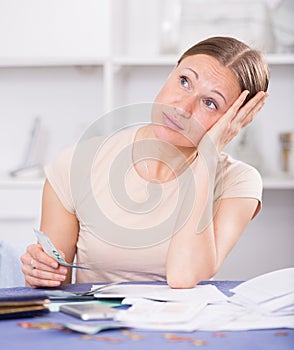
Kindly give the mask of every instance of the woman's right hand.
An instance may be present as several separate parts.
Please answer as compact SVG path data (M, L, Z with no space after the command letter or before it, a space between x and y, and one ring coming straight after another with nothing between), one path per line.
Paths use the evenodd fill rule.
M65 281L68 271L66 267L59 265L57 261L56 261L45 253L42 248L40 244L32 244L27 247L26 253L21 256L22 268L22 272L24 273L26 284L32 287L54 287L58 286Z
M200 143L206 143L208 138L210 143L214 144L216 150L220 153L229 142L239 134L240 130L252 122L255 117L260 110L263 106L268 95L267 92L260 91L243 106L242 106L249 92L245 89L239 96L236 100L223 116L212 126L204 136Z

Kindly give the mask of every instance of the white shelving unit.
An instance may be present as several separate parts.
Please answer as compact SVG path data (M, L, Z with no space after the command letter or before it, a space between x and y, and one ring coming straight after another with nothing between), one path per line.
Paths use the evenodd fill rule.
M0 69L33 68L51 68L62 69L66 67L75 67L80 70L89 67L98 67L101 71L101 84L103 92L102 101L102 111L107 112L122 105L143 101L145 92L148 101L152 100L152 95L162 84L169 71L176 63L180 55L159 55L159 39L154 35L158 29L154 28L148 33L151 37L148 42L144 42L143 24L132 18L135 23L132 27L128 20L140 6L133 0L121 1L109 1L103 0L101 4L104 15L100 13L99 18L103 19L103 34L99 33L99 40L103 38L103 50L95 55L86 53L92 52L88 45L82 45L84 51L79 57L74 46L69 48L74 54L70 56L62 55L41 56L33 55L4 57L0 55ZM266 58L272 70L282 70L287 67L294 71L294 53L292 54L267 54ZM294 188L293 180L272 177L264 179L264 187L272 189ZM144 84L144 90L140 96L135 90L140 91L140 85L137 90L133 86L146 77L146 76L160 76L154 80L154 84ZM146 20L154 18L154 13L158 12L159 6L157 2L152 0L145 9ZM136 54L132 47L134 43L141 46L142 50L138 50ZM0 177L0 185L8 184L7 180ZM137 37L133 32L135 24L139 31ZM88 0L88 6L97 6L92 0ZM68 30L63 33L65 39L69 34ZM143 44L137 40L141 34ZM94 24L89 24L89 28L94 28ZM55 49L54 41L50 44ZM36 0L29 0L32 4ZM63 0L66 7L67 0ZM146 51L151 53L146 55ZM128 6L128 12L125 11ZM13 184L15 180L11 180Z
M80 30L76 31L76 20L81 14L77 8L73 9L72 18L68 19L68 28L62 29L62 16L56 19L51 8L57 0L48 1L40 14L44 21L48 20L57 21L58 32L52 32L53 38L49 36L45 24L40 26L40 31L47 42L47 46L40 41L40 48L36 48L37 36L34 30L34 22L30 20L27 26L21 26L26 34L27 45L32 45L31 49L19 50L16 44L9 45L3 38L5 56L0 56L0 69L60 69L71 68L79 70L84 70L93 67L99 69L99 77L101 88L99 95L101 102L101 110L106 113L120 106L132 103L149 102L153 100L154 95L162 85L169 72L176 63L180 55L160 55L158 30L160 3L156 0L150 0L145 5L135 0L101 0L99 5L93 0L87 0L83 5L82 15L89 15L92 21ZM267 54L266 58L273 72L274 78L280 79L279 84L283 81L285 74L285 68L290 69L292 76L294 71L294 53L292 54ZM294 188L293 181L274 177L264 181L265 188ZM70 0L62 0L60 4L60 11L67 11ZM146 31L146 26L137 15L143 11L146 22L153 23ZM86 10L87 6L95 11L100 10L95 21L95 15ZM90 34L93 30L97 31L98 45ZM11 9L18 8L19 4L16 0L11 0ZM74 31L77 43L71 41L70 30ZM3 11L1 27L5 25L7 19ZM31 6L36 6L37 0L29 0ZM66 49L62 53L62 40ZM97 26L97 20L101 21L101 27ZM16 32L12 32L13 38L17 38ZM0 175L0 182L7 184L6 179L2 181ZM73 53L70 56L66 55L66 51ZM9 10L8 15L14 13ZM20 17L18 21L24 21ZM22 46L21 38L20 47Z
M19 58L3 59L0 58L0 69L11 68L56 67L61 69L65 67L75 67L79 68L94 67L100 67L102 70L102 88L104 92L103 99L103 109L105 112L110 111L114 108L125 104L121 101L115 101L115 86L119 83L124 83L124 79L134 71L147 74L154 69L161 73L170 71L179 57L171 54L167 56L146 57L132 56L117 56L100 58L96 57L82 58L54 58L43 59L29 58L23 59ZM294 179L283 177L267 176L264 180L264 189L294 189ZM266 56L269 64L271 68L289 66L294 70L294 54L280 55L282 54L272 54ZM0 176L0 188L7 187L15 187L17 188L31 186L39 186L40 181L20 180L10 179L4 178ZM161 78L164 79L164 73Z

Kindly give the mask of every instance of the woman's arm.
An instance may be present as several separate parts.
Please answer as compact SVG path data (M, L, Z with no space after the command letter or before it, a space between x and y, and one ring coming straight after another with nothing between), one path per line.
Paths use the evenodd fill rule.
M76 243L78 238L79 224L75 215L70 213L65 209L48 181L46 180L43 191L42 208L42 213L40 229L50 238L58 250L64 254L65 261L72 262L76 251ZM32 286L36 287L40 286L45 287L57 286L63 283L71 283L71 270L59 265L56 261L47 255L39 244L33 244L28 247L26 252L21 258L23 266L22 270L25 276L26 284ZM33 264L34 269L31 268Z
M244 106L239 109L247 95L243 92L237 100L226 113L207 133L201 141L198 147L198 158L195 172L197 179L196 186L196 197L191 216L183 228L173 236L170 243L167 256L166 269L167 283L174 288L193 288L199 281L211 278L218 270L225 258L238 240L253 216L258 204L258 200L251 198L229 198L220 200L215 216L213 212L213 194L215 186L215 177L218 161L218 155L222 150L240 130L250 122L263 105L266 97L265 93L259 93Z
M194 225L190 223L181 231L175 234L170 243L166 267L167 282L173 288L192 288L202 280L206 280L212 277L216 274L226 257L237 242L254 214L258 203L258 199L248 198L227 198L220 201L217 211L213 220L206 229L199 233L196 232Z

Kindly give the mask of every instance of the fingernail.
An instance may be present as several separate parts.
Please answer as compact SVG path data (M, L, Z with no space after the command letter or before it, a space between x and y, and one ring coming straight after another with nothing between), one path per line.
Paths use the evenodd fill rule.
M65 280L66 276L62 275L59 275L57 276L58 280L63 281Z
M65 267L61 267L60 270L60 271L62 274L66 274L67 273L67 269Z
M59 267L58 266L57 262L53 262L52 264L51 262L51 267L55 268Z

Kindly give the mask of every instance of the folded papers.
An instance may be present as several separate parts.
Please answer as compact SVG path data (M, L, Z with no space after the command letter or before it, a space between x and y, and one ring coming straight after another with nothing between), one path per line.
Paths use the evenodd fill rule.
M185 331L189 332L197 330L215 331L226 330L245 330L279 328L294 328L294 268L287 268L262 275L245 282L232 289L233 296L227 297L223 294L213 285L203 285L187 290L170 289L167 285L133 285L127 284L111 286L94 295L99 298L125 296L123 303L132 305L129 309L118 312L115 319L123 325L140 329L180 331Z
M140 284L119 284L117 285L112 285L108 287L107 286L95 294L95 297L101 299L108 298L106 299L115 298L142 298L159 301L168 301L188 303L193 303L224 302L228 298L212 284L202 285L198 285L194 288L188 289L171 289L168 285ZM98 288L93 284L92 289Z
M263 301L279 296L290 293L294 291L294 268L286 268L267 273L251 279L230 290L234 293L241 295L245 295L259 302Z
M129 309L120 311L115 315L115 320L122 322L126 326L136 328L155 330L176 331L195 331L195 321L200 312L204 309L207 304L203 302L197 303L167 302L163 302L145 299L137 299Z

